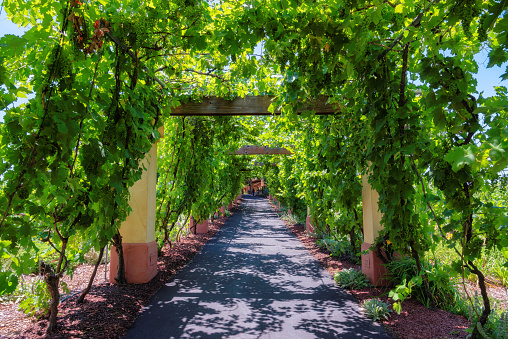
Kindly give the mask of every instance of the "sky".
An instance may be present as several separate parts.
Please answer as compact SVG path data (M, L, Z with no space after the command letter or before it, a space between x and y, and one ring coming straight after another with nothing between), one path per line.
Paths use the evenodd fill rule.
M501 81L500 77L504 72L506 66L501 67L486 68L488 61L488 55L485 50L474 57L479 65L479 71L476 77L478 84L477 88L479 92L483 92L483 96L487 97L495 94L494 86L508 86L508 81ZM0 38L7 34L23 35L25 28L15 25L8 19L5 12L0 5ZM4 113L0 111L0 122L3 121L3 117Z

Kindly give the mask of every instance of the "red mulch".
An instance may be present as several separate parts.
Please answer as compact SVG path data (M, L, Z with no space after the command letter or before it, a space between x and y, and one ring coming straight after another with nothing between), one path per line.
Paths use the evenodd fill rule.
M392 311L390 318L382 323L386 330L393 335L394 338L402 339L457 338L464 338L469 334L463 330L470 327L470 322L462 316L457 315L441 310L432 310L425 307L418 300L405 300L402 305L402 311L400 315ZM330 256L330 252L317 246L315 240L306 233L304 225L299 224L293 225L286 223L286 224L324 268L333 275L335 272L345 269L352 268L361 269L361 266L346 262ZM360 302L369 299L378 298L391 304L393 303L387 296L390 288L376 288L373 287L356 290L347 290Z

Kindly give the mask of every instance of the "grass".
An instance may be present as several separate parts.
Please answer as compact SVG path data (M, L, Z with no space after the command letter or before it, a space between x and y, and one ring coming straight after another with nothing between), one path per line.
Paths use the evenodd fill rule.
M489 281L501 286L508 287L508 268L502 266L507 261L500 250L496 249L486 250L485 248L481 259L477 259L475 263L485 275ZM448 248L442 244L438 244L433 252L429 251L425 256L427 260L445 265L451 265L453 261L459 260L459 257L453 248ZM472 282L476 282L476 276L472 274L469 274L465 277Z

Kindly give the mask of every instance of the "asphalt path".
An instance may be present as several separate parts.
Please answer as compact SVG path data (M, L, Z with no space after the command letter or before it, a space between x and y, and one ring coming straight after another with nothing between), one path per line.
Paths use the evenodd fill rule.
M148 306L143 309L141 314L125 338L282 338L295 339L318 338L389 338L382 327L365 317L352 297L334 284L332 277L306 249L277 216L266 198L243 195L242 205L226 222L216 235L205 245L200 253L157 292Z

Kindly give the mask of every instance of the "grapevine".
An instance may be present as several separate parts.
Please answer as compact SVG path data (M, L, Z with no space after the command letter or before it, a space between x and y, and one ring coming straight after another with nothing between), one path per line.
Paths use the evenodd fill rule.
M383 229L370 249L411 255L421 272L421 257L439 241L447 245L461 244L459 264L449 268L459 275L465 271L477 275L480 289L484 289L482 268L477 266L483 246L502 248L507 240L503 213L495 211L486 197L490 183L505 183L507 91L501 87L493 97L479 96L474 77L478 67L473 55L481 48L488 48L490 66L507 61L506 23L500 3L473 1L415 3L408 1L373 3L353 1L298 3L286 6L276 1L255 2L154 1L134 7L130 2L76 1L32 3L14 0L3 3L9 18L22 27L36 23L22 38L7 36L0 38L0 99L4 120L1 126L1 169L3 181L0 197L1 250L13 254L23 249L36 251L35 237L61 255L57 264L44 263L48 289L54 292L69 262L81 248L80 240L86 235L97 250L113 242L121 252L120 225L129 213L129 190L142 175L141 164L147 152L159 141L159 174L157 194L157 243L170 243L184 232L188 218L205 219L234 198L247 177L239 169L248 167L250 159L231 157L230 151L245 144L259 143L289 147L295 151L290 158L261 157L257 160L268 164L251 172L267 179L271 193L291 208L298 217L307 217L307 206L317 229L329 235L346 236L357 253L362 240L361 182L367 180L378 193ZM261 94L273 95L273 107L284 114L265 118L190 117L183 119L169 116L173 107L206 96L232 97ZM318 117L309 112L296 116L294 107L318 95L327 95L338 111L334 116ZM479 316L480 329L489 318L489 301L484 296L484 312ZM53 310L50 330L55 329L57 312ZM165 125L165 138L159 138L159 127ZM2 267L2 271L22 272L11 267ZM27 93L26 103L15 102ZM123 281L119 264L119 283Z

